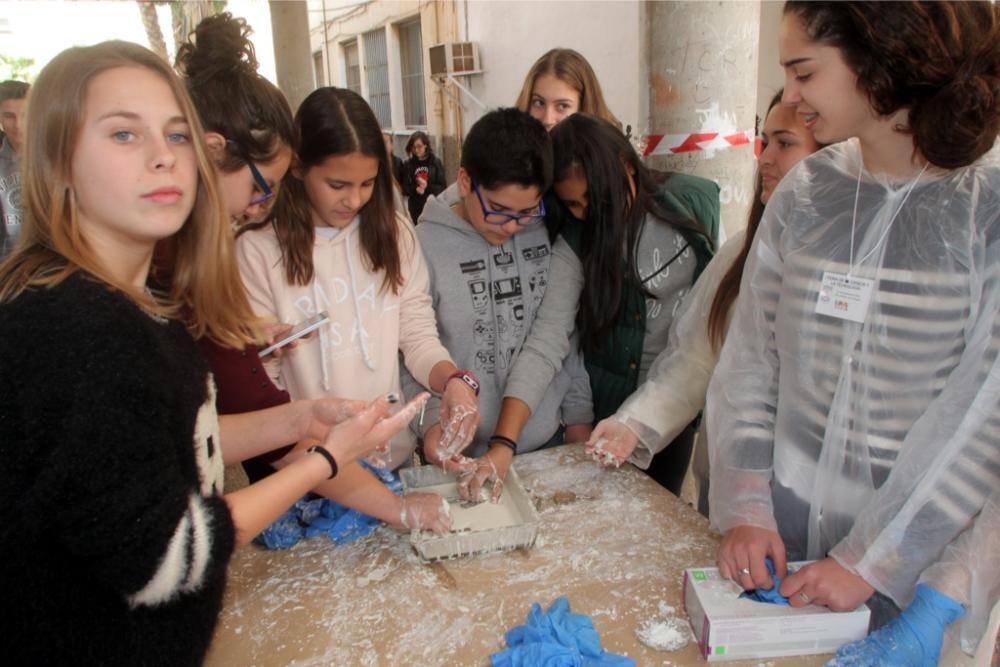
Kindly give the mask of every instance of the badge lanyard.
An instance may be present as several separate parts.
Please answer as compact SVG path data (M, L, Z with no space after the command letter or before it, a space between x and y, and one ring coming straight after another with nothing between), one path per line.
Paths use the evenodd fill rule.
M852 219L848 270L846 274L828 271L824 271L815 309L816 313L860 323L864 322L874 289L874 280L854 277L853 272L855 267L854 254L856 223L863 167L863 160L859 168ZM873 246L857 263L861 264L873 254L885 240L893 224L929 163L925 163L922 169L910 183L904 197L890 219L885 230Z

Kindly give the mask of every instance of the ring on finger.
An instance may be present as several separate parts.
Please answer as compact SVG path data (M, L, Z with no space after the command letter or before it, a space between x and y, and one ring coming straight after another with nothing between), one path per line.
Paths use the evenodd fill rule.
M808 603L810 602L811 598L803 591L799 591L798 595L803 602Z
M749 567L744 567L739 570L739 574L746 575L750 575L751 571Z

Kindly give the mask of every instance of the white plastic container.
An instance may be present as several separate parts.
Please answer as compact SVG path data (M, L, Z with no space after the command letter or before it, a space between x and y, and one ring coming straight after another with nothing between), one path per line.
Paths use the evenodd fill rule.
M739 597L741 590L734 582L722 578L716 567L689 568L684 571L684 606L703 655L708 662L831 653L844 644L866 637L871 612L865 604L851 612L834 612L823 606L811 605L799 608L753 601ZM799 562L788 564L789 574L808 563Z

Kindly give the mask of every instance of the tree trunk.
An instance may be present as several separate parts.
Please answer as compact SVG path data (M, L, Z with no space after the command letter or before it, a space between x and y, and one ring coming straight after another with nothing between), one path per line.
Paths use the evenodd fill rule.
M137 0L144 29L151 49L165 60L169 61L166 45L158 20L154 2L143 0Z

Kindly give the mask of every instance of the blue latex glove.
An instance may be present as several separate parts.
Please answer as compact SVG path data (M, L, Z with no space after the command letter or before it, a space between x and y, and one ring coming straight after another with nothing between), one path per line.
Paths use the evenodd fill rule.
M965 613L964 607L949 597L924 584L919 584L916 589L915 598L899 616L864 639L843 646L825 667L936 667L941 650L945 629Z
M287 549L304 539L325 533L336 545L342 545L366 536L375 530L380 521L325 498L308 499L305 495L256 537L255 541L269 549ZM402 492L402 484L398 477L390 471L373 467L362 461L362 465L370 471L394 493L398 495Z
M788 598L780 594L779 590L782 579L776 575L776 570L771 558L766 558L765 561L768 571L773 581L773 586L769 589L755 589L751 591L745 591L740 597L755 601L788 606L789 602Z
M543 613L538 603L533 603L524 625L513 628L505 636L509 649L493 654L490 659L494 667L634 667L635 663L631 658L609 653L602 648L599 637L588 615L571 613L568 600L563 596L554 601L547 612Z

